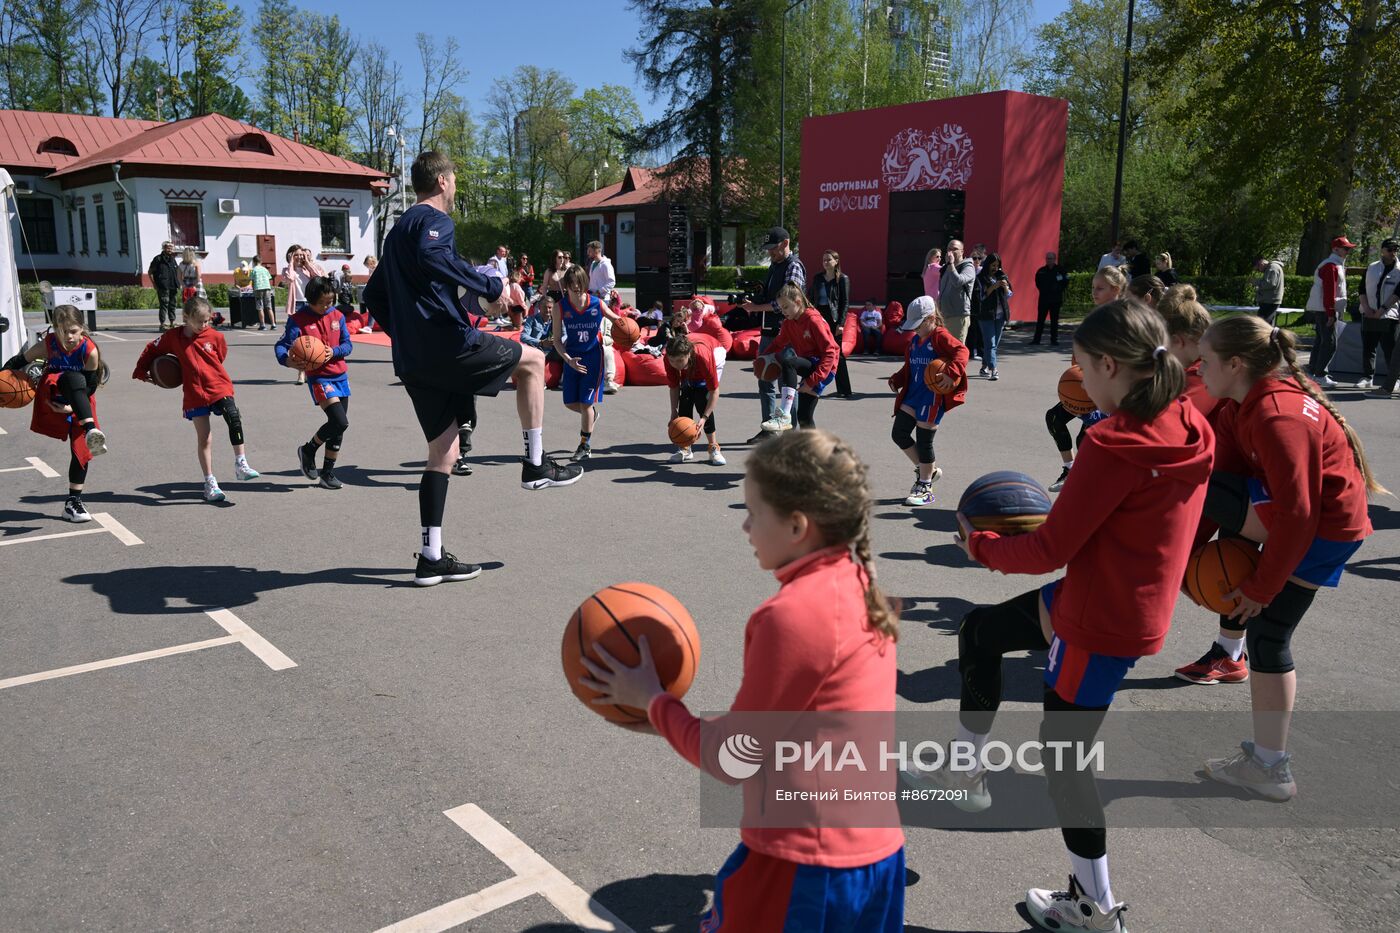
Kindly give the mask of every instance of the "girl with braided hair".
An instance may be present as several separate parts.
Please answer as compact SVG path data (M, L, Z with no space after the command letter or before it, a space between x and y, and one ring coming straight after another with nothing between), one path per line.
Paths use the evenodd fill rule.
M1206 418L1182 394L1186 379L1180 362L1168 349L1169 337L1161 316L1133 299L1117 299L1095 309L1074 333L1074 353L1083 368L1083 387L1105 416L1084 438L1078 460L1043 525L1018 537L974 530L961 512L959 544L976 562L1001 573L1045 574L1064 567L1064 577L996 605L975 607L962 621L958 633L958 662L962 681L958 736L952 750L972 762L971 768L904 772L905 782L918 786L930 783L955 791L953 805L973 813L992 806L983 754L1002 696L1002 656L1013 651L1046 651L1041 741L1091 747L1119 686L1140 658L1160 652L1169 627L1209 481L1214 443ZM1114 898L1109 878L1106 820L1093 773L1045 759L1045 772L1072 869L1065 890L1030 888L1024 901L1033 920L1045 929L1124 932L1124 905Z
M849 445L827 431L791 431L763 441L749 456L744 484L745 530L760 567L775 573L781 589L751 614L745 631L742 681L731 710L736 725L724 727L725 716L705 723L661 687L646 639L639 640L640 665L629 668L594 644L606 667L583 660L592 675L581 682L602 694L594 702L624 704L648 710L649 725L642 730L659 732L687 761L732 784L735 777L721 770L711 740L745 729L743 712L892 714L895 707L897 613L877 587L869 533L871 499L866 468ZM774 809L770 778L745 780L741 843L716 876L714 907L700 925L706 931L790 929L887 933L902 932L905 882L903 836L896 811L877 819L824 825L812 818L771 826L763 820L765 802L770 815Z
M1204 507L1204 536L1217 525L1223 534L1239 536L1263 544L1257 567L1227 598L1239 600L1233 613L1221 616L1222 636L1212 648L1227 651L1237 659L1246 648L1253 712L1253 741L1243 741L1240 753L1205 763L1208 777L1274 800L1288 800L1297 793L1285 744L1296 693L1296 673L1290 648L1291 636L1323 586L1337 587L1346 564L1373 530L1367 514L1368 495L1388 492L1375 479L1358 435L1298 362L1294 335L1254 316L1237 315L1211 324L1201 343L1201 373L1209 394L1228 401L1216 420L1219 451Z

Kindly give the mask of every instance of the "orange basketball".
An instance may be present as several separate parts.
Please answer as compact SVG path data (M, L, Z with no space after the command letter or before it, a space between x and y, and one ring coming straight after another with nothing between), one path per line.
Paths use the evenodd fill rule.
M612 324L612 337L614 346L623 349L630 349L640 339L641 333L639 325L629 317L623 317Z
M1253 573L1258 564L1259 552L1252 543L1240 538L1225 538L1210 541L1195 552L1188 561L1182 588L1191 600L1201 606L1219 614L1230 614L1238 605L1238 599L1224 599Z
M1083 387L1083 374L1079 365L1071 365L1060 377L1058 388L1059 399L1063 407L1073 415L1080 416L1088 414L1097 407Z
M676 598L661 588L644 583L631 582L612 585L590 596L572 615L566 627L561 650L563 669L571 690L587 707L609 721L623 725L647 723L645 710L618 705L604 706L591 703L598 694L579 683L579 678L589 675L581 660L585 655L593 663L602 663L593 646L596 642L623 664L634 665L639 661L638 640L643 634L647 637L661 683L666 690L678 698L684 696L694 678L700 656L700 641L692 617Z
M20 408L26 406L34 397L34 388L23 372L12 370L0 370L0 407L11 408Z
M761 381L772 381L778 379L782 373L781 365L777 363L775 356L771 354L766 354L755 357L753 371Z
M317 370L327 364L331 358L332 352L324 343L314 336L310 335L302 335L293 341L287 355L288 364L294 368L307 372Z
M936 378L943 373L946 367L946 362L940 358L935 357L925 366L923 377L926 387L937 394L949 394L956 390L956 383L947 389L941 389L935 382Z
M669 422L668 429L670 440L679 447L689 447L698 440L702 432L702 426L690 418L678 417Z

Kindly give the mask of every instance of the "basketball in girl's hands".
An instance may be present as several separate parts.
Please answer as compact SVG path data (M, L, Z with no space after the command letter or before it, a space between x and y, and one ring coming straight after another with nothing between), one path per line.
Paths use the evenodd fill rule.
M699 439L701 432L701 426L691 419L684 417L678 417L669 422L668 429L669 437L673 444L682 447L689 447Z
M1238 599L1225 599L1226 595L1232 592L1255 571L1259 558L1259 552L1251 542L1237 538L1211 540L1200 548L1189 558L1183 582L1183 590L1193 602L1216 613L1228 615L1238 607Z
M624 317L613 323L612 328L612 335L614 346L624 349L631 349L641 337L640 326L630 318Z
M755 358L753 370L760 381L772 381L778 379L782 373L782 367L777 362L773 354L763 354Z
M288 364L294 368L304 371L313 371L321 368L329 362L332 352L324 343L314 336L310 335L303 335L294 340L287 354Z
M24 373L16 370L0 370L0 407L11 408L20 408L26 406L34 397L34 387Z
M1036 481L1027 475L1013 471L997 471L980 477L967 487L959 502L958 510L976 530L995 532L1002 535L1015 535L1032 531L1044 522L1051 508L1049 493Z
M1060 377L1058 388L1059 399L1064 408L1073 415L1079 416L1089 414L1097 407L1083 387L1083 370L1077 365L1071 365Z
M150 365L151 382L161 388L170 389L182 386L183 378L182 369L177 357L172 354L164 354L154 358Z
M924 369L923 380L928 389L938 394L946 394L951 392L956 388L956 384L952 385L945 389L939 386L936 382L939 376L944 374L946 367L946 362L940 358L935 357L928 362Z
M583 657L604 666L593 645L598 644L620 662L632 667L639 663L638 639L646 635L662 687L678 698L683 697L693 681L700 656L699 636L690 614L676 598L664 590L645 583L632 582L612 585L590 596L568 620L561 651L564 672L571 690L588 708L611 722L626 725L647 723L646 710L620 705L599 705L591 702L598 694L579 683L580 678L591 675L581 662Z

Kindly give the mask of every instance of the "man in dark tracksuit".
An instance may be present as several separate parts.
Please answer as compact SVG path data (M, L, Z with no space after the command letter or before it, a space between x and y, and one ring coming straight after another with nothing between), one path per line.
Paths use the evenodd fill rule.
M176 326L181 304L180 300L181 292L179 270L173 243L165 240L160 254L153 258L148 268L148 272L158 296L160 324L161 329Z

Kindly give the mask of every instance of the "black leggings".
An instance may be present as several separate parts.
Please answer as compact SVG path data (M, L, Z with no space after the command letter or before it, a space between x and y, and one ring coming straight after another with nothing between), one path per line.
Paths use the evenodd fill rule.
M680 417L691 418L699 410L703 410L708 400L710 391L707 387L690 386L681 386L679 390L677 409ZM717 424L713 410L704 422L704 431L706 435L712 436L716 434Z
M926 428L918 426L915 418L901 407L895 414L891 435L894 442L901 450L907 450L912 447L917 447L917 453L920 463L935 464L934 442L935 428Z
M1222 629L1236 633L1244 633L1251 672L1281 674L1293 671L1295 667L1291 652L1291 637L1316 597L1317 590L1288 581L1269 604L1257 615L1247 622L1221 614L1219 622ZM1251 506L1246 477L1231 473L1217 472L1210 477L1204 509L1205 517L1220 527L1222 536L1239 536Z
M1045 418L1047 427L1055 443L1058 450L1062 453L1070 452L1074 447L1081 445L1087 425L1081 425L1077 436L1072 443L1068 425L1075 417L1082 417L1070 413L1061 403L1057 403L1046 411Z
M313 439L325 445L329 451L340 451L342 438L349 425L348 416L348 398L341 397L334 403L326 405L323 411L326 416L326 423L318 429Z
M782 368L782 374L779 381L782 387L797 389L811 373L815 365L810 359L797 355L793 348L787 346L777 359ZM804 428L815 428L814 413L820 396L798 391L796 399L795 411L797 426Z
M84 421L94 420L89 397L96 391L98 372L87 373L69 370L60 373L57 382L58 392L72 409L74 428L78 428Z
M958 631L959 667L962 678L960 721L967 730L982 735L990 733L1002 692L1002 657L1011 651L1048 650L1039 619L1041 594L1038 588L997 605L976 607L964 617ZM1054 770L1054 755L1043 755L1045 771L1066 846L1073 854L1092 859L1106 854L1106 831L1103 811L1091 770ZM1090 744L1101 725L1106 707L1087 707L1067 702L1047 687L1043 699L1044 717L1040 731L1041 742L1062 741ZM1072 765L1074 756L1065 756L1065 763Z

